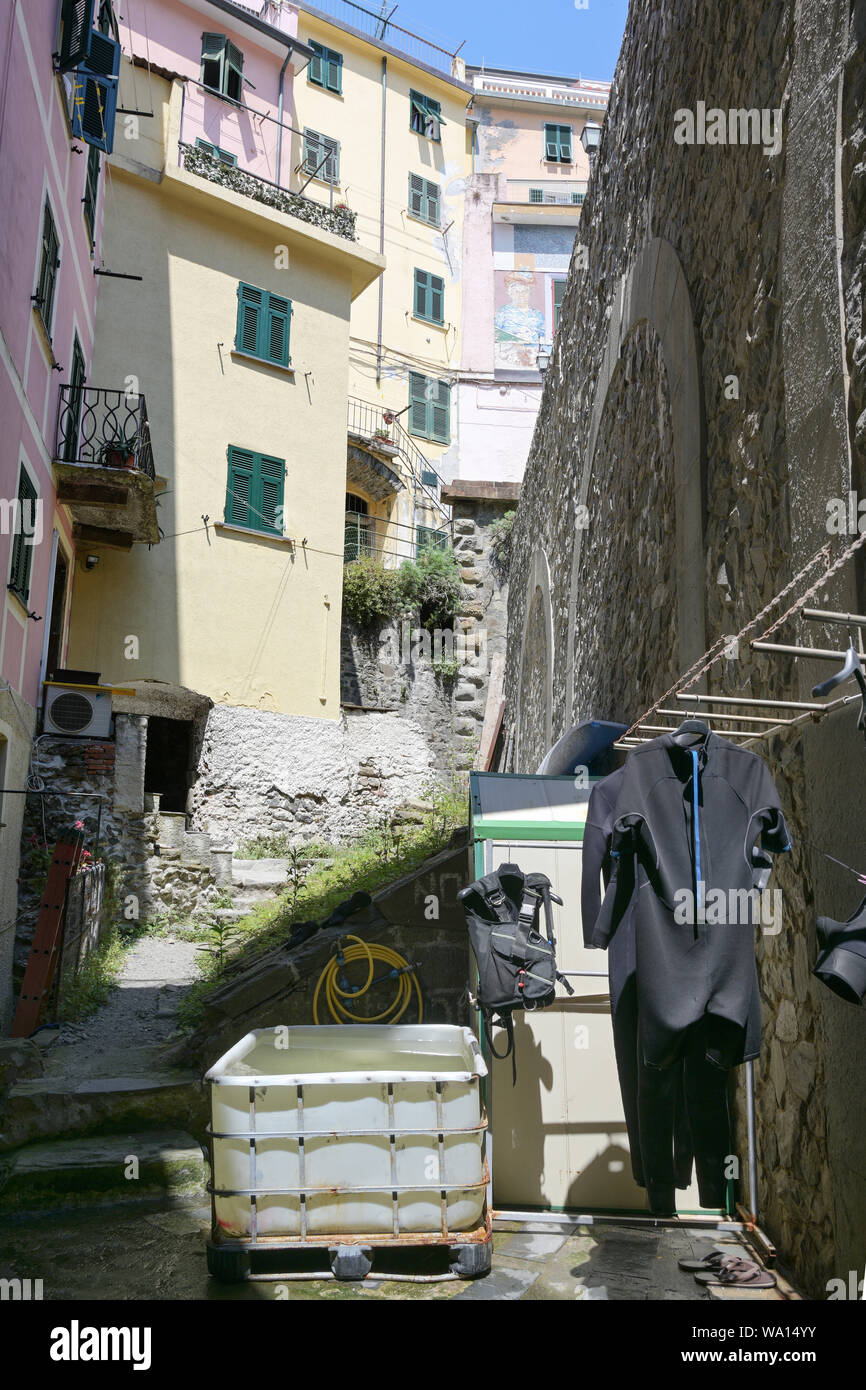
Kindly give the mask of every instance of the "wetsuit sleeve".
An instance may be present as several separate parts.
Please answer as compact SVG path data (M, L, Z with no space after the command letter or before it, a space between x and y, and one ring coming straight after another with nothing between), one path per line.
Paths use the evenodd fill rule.
M769 881L772 866L770 855L790 851L792 844L778 792L769 770L763 760L759 760L759 767L751 800L752 811L747 834L746 853L750 856L755 888L764 889Z
M609 826L605 824L606 807L599 796L597 787L590 796L582 845L581 890L581 911L584 945L593 946L592 936L601 907L601 873L608 855L610 835Z
M633 825L616 823L610 836L609 849L610 874L603 901L592 932L591 945L607 949L614 934L629 908L636 885L635 870L635 856L636 848L635 831Z

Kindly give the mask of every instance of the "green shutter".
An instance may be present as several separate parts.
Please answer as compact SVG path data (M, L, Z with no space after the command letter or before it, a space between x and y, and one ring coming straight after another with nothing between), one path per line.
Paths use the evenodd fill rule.
M571 162L572 158L572 132L570 127L561 126L559 134L560 154L560 160L563 162Z
M316 85L324 87L336 93L340 93L342 89L342 71L343 59L342 54L311 40L310 45L314 52L314 56L310 61L308 68L308 81Z
M239 49L227 40L225 52L224 85L223 90L224 94L233 100L240 102L242 98L243 72L243 55Z
M559 162L572 162L572 132L570 127L551 124L545 124L545 156L547 160Z
M285 460L267 456L259 456L259 505L260 517L255 523L258 528L271 530L278 534L282 534L282 518L278 514L278 509L282 508L285 470Z
M441 221L440 204L440 189L438 184L419 175L409 173L409 209L412 215L438 227Z
M323 46L311 40L310 45L314 55L310 60L308 67L308 82L321 86L324 85L324 81L323 70L324 66L323 61L324 50Z
M18 512L12 550L10 574L8 588L14 592L25 602L29 598L30 577L33 549L33 518L31 510L37 496L36 490L22 466L20 470L18 492ZM29 541L25 532L24 517L26 513L27 520L26 531L30 532Z
M410 372L409 379L410 408L409 413L409 425L410 433L427 438L427 401L425 393L427 378L422 374Z
M440 187L428 179L426 183L427 219L433 225L439 226L441 221L440 200Z
M418 175L409 173L409 209L413 215L420 218L424 218L425 194L425 179Z
M225 517L227 523L255 530L282 534L282 524L277 512L283 506L285 465L285 460L229 445L228 456L228 478Z
M321 134L310 128L304 128L304 166L306 174L315 176L322 180L338 182L339 178L339 141Z
M59 71L67 71L78 67L87 57L90 34L90 12L92 8L91 0L63 0L61 15L62 28L59 58Z
M554 333L558 329L560 318L562 302L564 297L566 282L565 280L556 280L554 283Z
M410 90L410 128L416 132L438 142L441 134L441 126L445 123L442 118L440 103L414 90Z
M202 85L212 90L220 92L224 91L225 75L225 55L227 40L225 35L214 33L202 33L202 45L200 79Z
M267 336L262 346L266 349L263 354L269 361L288 367L289 361L290 316L292 311L290 300L269 293L266 297L266 316L264 324L264 330Z
M543 201L543 190L540 188L529 188L529 202L535 204L541 204Z
M436 394L430 403L430 437L437 442L446 443L450 442L450 387L448 383L440 381L436 384L438 389Z
M85 380L85 362L77 335L74 340L72 365L68 395L68 405L64 432L63 455L64 461L73 462L77 459L79 432Z
M444 280L440 277L416 268L414 274L414 312L415 316L437 324L444 324Z
M263 318L263 291L253 286L241 282L238 287L238 315L235 345L237 350L254 356L259 354L259 346L261 334L261 325Z
M58 256L59 245L54 220L49 204L46 199L43 217L42 245L38 285L36 293L36 303L46 330L50 335L57 271L60 263Z
M256 525L253 515L255 484L255 470L256 454L230 445L228 452L228 478L225 513L226 523L252 528Z
M95 224L100 168L100 156L99 151L94 145L89 146L83 208L91 245L93 245L95 234Z

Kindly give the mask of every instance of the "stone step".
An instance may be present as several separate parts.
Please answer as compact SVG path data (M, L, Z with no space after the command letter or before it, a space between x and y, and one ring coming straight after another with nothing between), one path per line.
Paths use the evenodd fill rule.
M176 1071L152 1071L147 1073L96 1077L44 1077L16 1082L7 1093L0 1128L0 1153L42 1140L138 1130L189 1127L202 1134L207 1121L207 1094L196 1073Z
M126 1202L157 1198L185 1201L202 1200L208 1172L202 1148L190 1134L177 1130L155 1130L31 1144L0 1161L0 1209L3 1213L44 1211L104 1202Z
M277 889L286 887L289 859L264 858L256 860L234 860L232 866L232 881L234 885L245 888L264 888Z

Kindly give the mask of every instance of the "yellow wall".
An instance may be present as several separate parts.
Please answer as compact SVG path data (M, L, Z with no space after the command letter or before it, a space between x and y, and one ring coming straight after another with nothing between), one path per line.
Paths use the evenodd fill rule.
M470 163L465 112L471 93L448 80L387 54L385 221L384 250L388 265L383 277L383 376L379 386L376 381L379 286L373 283L353 304L351 322L352 339L349 392L359 398L401 411L408 403L408 372L410 368L445 380L460 364L462 204ZM357 231L363 245L378 251L380 230L382 50L300 10L297 37L322 43L343 54L343 94L336 95L310 83L306 70L295 79L293 125L301 129L307 126L341 141L340 196L358 213ZM444 329L412 318L414 267L442 276L445 282ZM441 186L442 229L454 222L446 237L408 213L408 179L410 171L436 182ZM409 89L417 90L441 103L443 122L440 145L410 130ZM416 444L434 468L446 449L420 437ZM400 520L409 515L411 492L400 493ZM313 183L308 191L325 200L328 186ZM456 390L452 392L452 439L455 432ZM408 413L400 421L408 429Z
M153 160L153 146L118 140L105 223L104 255L107 267L141 274L144 281L104 280L97 325L93 386L121 387L134 374L147 401L156 471L168 480L158 511L165 539L151 550L137 544L129 554L102 547L97 569L77 574L68 661L115 683L146 678L178 682L220 702L329 718L339 717L339 652L346 447L349 314L352 278L373 279L380 265L352 244L175 169L172 143L179 107L179 84L175 84L169 121L158 108L154 124L166 123L169 155L161 183L137 175L128 162ZM229 443L285 458L285 530L295 543L218 529L224 514ZM295 374L233 356L240 279L292 299L291 356ZM275 268L275 246L289 246L289 269ZM139 657L128 659L129 637L138 638Z

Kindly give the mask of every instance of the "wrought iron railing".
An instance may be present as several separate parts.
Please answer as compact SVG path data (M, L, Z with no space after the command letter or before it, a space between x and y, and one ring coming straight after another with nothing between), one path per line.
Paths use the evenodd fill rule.
M144 396L123 391L65 384L60 389L55 457L56 461L141 471L154 480L155 474L150 433Z
M415 488L416 498L431 507L441 518L442 524L450 522L450 511L439 501L439 493L444 481L403 426L397 413L383 406L350 397L348 401L348 432L357 438L385 446L386 453L389 445L397 452ZM436 481L432 482L425 481L425 474Z
M345 515L344 559L347 564L366 558L381 560L386 566L394 566L407 559L415 559L426 545L444 550L451 541L450 526L409 525L348 510Z
M387 17L387 12L393 12L395 5L389 4L386 8L386 13L377 13L351 0L315 0L315 4L307 4L302 0L301 8L306 11L332 17L340 23L352 28L369 38L387 45L428 66L454 76L454 61L460 48L450 51L396 24Z

